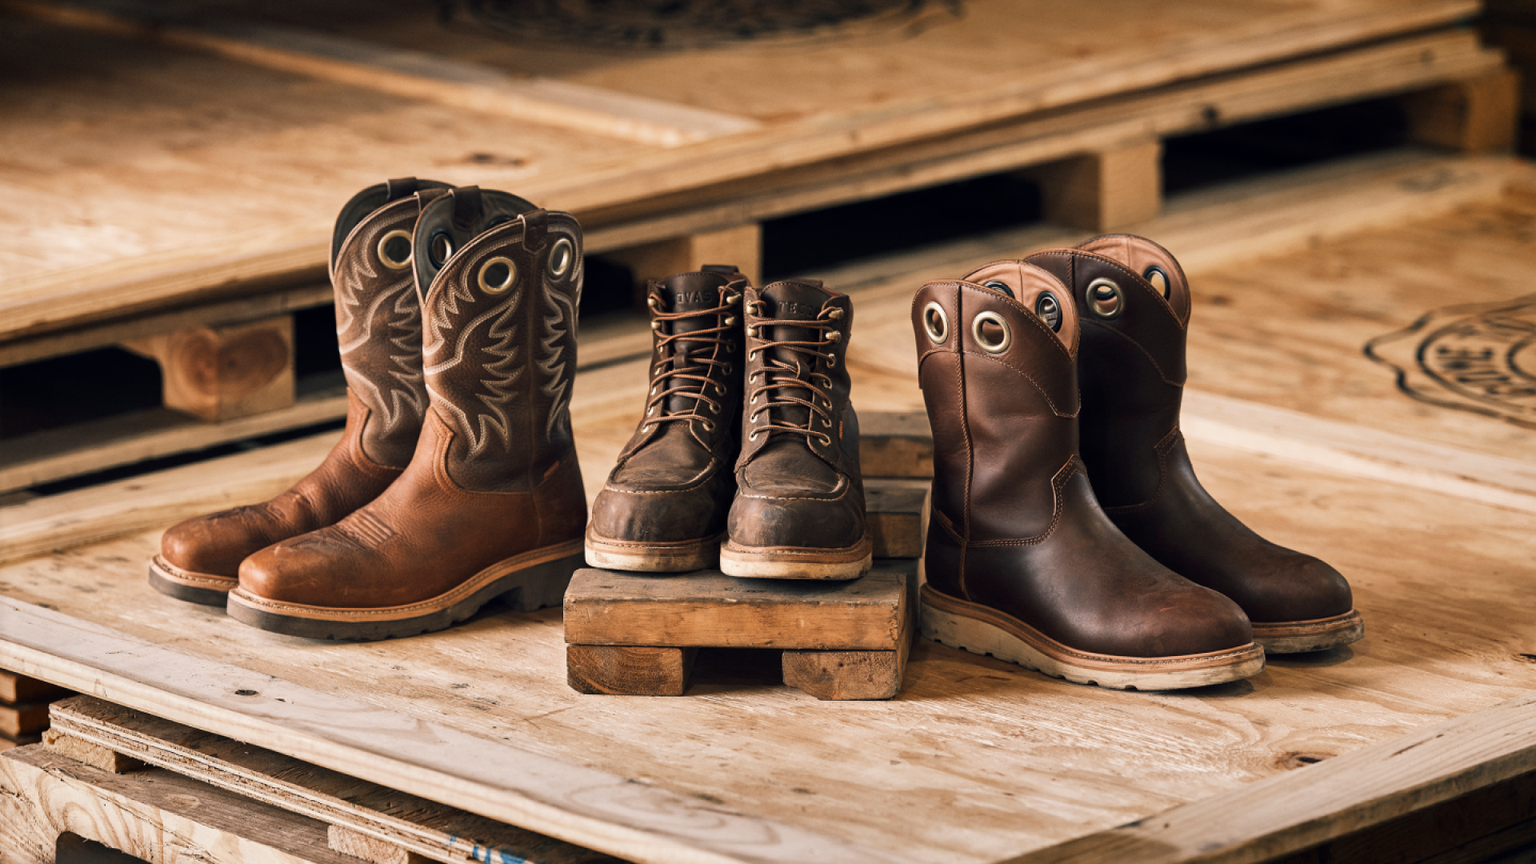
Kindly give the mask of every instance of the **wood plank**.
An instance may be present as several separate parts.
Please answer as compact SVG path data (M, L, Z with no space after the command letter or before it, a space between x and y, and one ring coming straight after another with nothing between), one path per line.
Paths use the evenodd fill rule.
M849 862L902 861L904 856L876 851L655 788L635 785L625 778L559 760L491 738L484 738L234 666L220 664L9 598L0 598L1 661L53 681L74 682L92 678L91 690L116 704L143 709L151 705L156 715L197 727L211 726L232 737L335 770L344 765L352 775L396 790L428 790L423 797L636 861L715 862L843 860ZM64 633L71 648L62 656L56 644ZM167 689L167 676L183 682Z
M543 77L519 80L490 68L409 50L384 48L344 37L294 28L226 20L203 21L187 20L156 6L125 3L56 2L43 3L7 0L9 10L72 25L99 28L173 46L205 50L235 60L376 90L394 95L655 145L670 146L757 129L760 124L750 118Z
M157 360L161 368L163 404L211 422L234 419L292 406L295 396L293 317L288 314L232 325L197 327L124 343L128 349Z
M1429 806L1536 769L1536 696L1535 692L1391 741L1335 757L1282 776L1254 783L1217 800L1188 804L1133 824L1009 860L1011 864L1059 864L1129 858L1154 864L1198 860L1215 864L1243 864L1266 861ZM1372 789L1369 798L1358 794L1362 784Z
M264 749L83 696L56 703L49 747L59 749L54 739L69 735L75 743L93 746L130 759L132 763L153 765L270 806L388 843L392 847L428 860L454 864L470 857L536 861L546 864L611 861L607 856L305 763Z
M1120 140L1130 131L1167 135L1174 126L1187 129L1211 125L1208 108L1225 122L1377 93L1443 82L1449 76L1474 74L1497 63L1496 55L1477 51L1469 35L1461 34L1462 47L1454 50L1443 33L1433 45L1414 36L1409 44L1361 49L1373 59L1370 68L1319 67L1308 81L1282 80L1269 70L1260 70L1253 86L1226 86L1211 93L1169 92L1159 103L1168 128L1148 128L1148 119L1121 106L1102 106L1103 125L1087 116L1066 121L1052 142L1039 141L1034 133L1007 130L999 143L1004 150L967 161L953 158L953 151L920 170L913 164L914 154L905 154L878 178L860 179L858 188L829 184L814 177L802 178L802 199L779 199L769 207L739 206L743 190L718 190L709 209L688 215L677 225L652 224L611 236L594 221L590 246L595 252L764 219L770 211L785 212L1015 167ZM269 223L253 228L249 221L231 226L225 213L201 213L201 225L178 212L156 220L113 219L129 232L156 232L153 242L135 244L146 254L121 255L91 266L77 254L68 269L17 273L0 293L9 338L162 307L169 298L182 302L224 298L270 280L292 279L301 270L312 280L323 267L325 226L323 216L348 194L358 172L325 178L299 200L277 202ZM642 182L625 185L642 174L634 152L575 145L557 134L517 135L518 140L542 144L539 157L517 156L515 170L496 169L496 147L487 143L477 154L491 158L467 173L455 167L434 169L450 180L462 176L486 183L502 176L522 193L589 216L624 202L639 202L652 216L661 196L730 182L745 177L771 177L780 169L841 158L855 152L862 159L872 151L901 145L910 140L932 139L949 148L956 129L1101 97L1166 83L1166 60L1140 38L1116 48L1138 56L1134 63L1164 68L1139 84L1095 65L1093 73L1111 85L1107 92L1073 86L1055 98L1002 101L980 98L931 130L915 129L885 136L871 135L863 125L870 117L831 121L809 117L799 126L776 127L766 152L756 133L731 137L729 152L702 151L667 155ZM1475 7L1473 3L1418 0L1411 8L1393 7L1390 14L1363 1L1354 9L1328 9L1329 13L1358 20L1322 27L1315 16L1289 15L1278 30L1261 33L1253 16L1224 22L1262 45L1260 53L1238 52L1221 40L1212 40L1222 50L1182 55L1184 62L1204 66L1208 59L1241 65L1267 58L1293 35L1288 25L1307 32L1305 53L1326 46L1451 20ZM919 100L903 110L881 104L871 115L876 125L913 126L913 110L929 123L933 100ZM132 199L136 218L143 209L143 197L98 182L90 200L121 209ZM356 153L356 166L416 164L424 157L392 152L387 159L369 159ZM438 128L463 122L402 118L398 125L407 128ZM479 125L455 135L460 141L487 140ZM52 304L11 310L12 303L47 296ZM1021 87L1017 77L1002 76L997 82L1011 92ZM541 159L559 162L534 171L526 166ZM373 141L390 141L397 151L403 144L370 131ZM813 146L798 147L802 134L821 141ZM1174 78L1198 77L1195 70L1180 69ZM782 187L786 178L772 177L766 189ZM1009 52L1009 58L1031 57L1032 51ZM180 79L207 78L189 70ZM578 154L590 152L594 161L583 162ZM835 166L837 174L848 174L846 166ZM937 66L921 70L927 78ZM1314 96L1320 84L1330 88ZM1061 78L1053 67L1051 81ZM721 207L736 209L722 216ZM1311 59L1301 66L1317 67Z
M344 700L397 713L392 730L438 725L616 774L699 801L924 860L977 864L1052 845L1206 798L1419 729L1536 690L1536 663L1525 657L1535 636L1528 614L1507 598L1519 595L1535 551L1527 514L1190 441L1202 481L1223 504L1265 537L1330 561L1349 577L1368 635L1348 651L1320 658L1273 659L1265 672L1241 686L1175 697L1114 693L1053 681L1007 665L921 642L915 645L901 696L886 704L824 703L780 685L778 664L726 680L697 681L685 700L616 700L577 694L567 686L561 616L556 610L529 615L494 609L447 632L420 639L348 646L270 637L209 610L170 601L142 585L141 562L157 547L154 533L0 568L5 596L184 652L196 662L176 668L102 644L83 644L71 628L38 631L81 655L77 661L0 659L0 664L37 676L66 674L108 700L164 714L184 680L208 681L219 710L247 699L286 713L285 703L229 695L241 688L295 701L292 693L269 690L272 680L294 682ZM140 685L99 670L100 659L133 662ZM396 781L369 779L425 796L421 777L401 770ZM250 670L249 679L216 679L227 665ZM219 720L212 728L233 738L246 733ZM351 751L358 765L374 764L372 752Z
M328 848L325 825L159 769L127 775L113 775L37 748L27 746L0 755L0 801L0 845L20 857L12 860L52 861L55 841L62 829L147 861L176 861L193 849L205 851L221 864L356 864L356 860Z
M737 579L712 571L657 577L594 569L578 570L567 591L564 610L565 640L570 644L687 647L867 650L895 650L909 614L907 581L916 565L886 559L860 579L830 583L806 581Z
M578 693L633 696L682 696L687 692L697 649L689 647L567 644L566 648L567 682L569 687Z
M32 702L30 703L0 703L0 735L15 740L25 736L37 735L49 726L49 702Z

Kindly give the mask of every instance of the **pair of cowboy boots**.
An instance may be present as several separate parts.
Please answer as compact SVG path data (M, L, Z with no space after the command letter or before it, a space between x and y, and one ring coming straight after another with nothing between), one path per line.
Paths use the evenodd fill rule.
M379 639L440 629L471 615L490 598L514 592L517 608L529 610L559 603L570 575L579 564L585 502L568 412L576 361L576 323L582 276L581 231L570 214L544 211L508 193L406 179L365 189L343 208L333 236L330 273L335 288L339 343L350 407L342 439L315 471L271 501L191 519L168 530L149 569L152 586L178 599L226 607L232 617L263 629L314 638Z
M857 416L850 402L850 381L845 360L853 313L849 298L813 280L780 280L757 291L733 266L710 266L699 272L678 274L648 284L654 334L646 412L595 502L585 541L587 561L595 567L646 572L676 572L715 567L737 577L839 580L857 578L870 567L872 542L866 526L863 485L859 469Z
M1109 234L1072 249L1055 249L983 266L960 280L928 283L918 291L913 307L920 376L935 443L935 476L925 564L923 631L937 641L1006 659L1068 680L1124 689L1174 689L1237 680L1262 671L1265 653L1313 651L1349 644L1363 634L1347 581L1326 563L1260 538L1214 501L1194 476L1177 423L1185 370L1185 339L1191 306L1187 279L1171 254L1148 239Z

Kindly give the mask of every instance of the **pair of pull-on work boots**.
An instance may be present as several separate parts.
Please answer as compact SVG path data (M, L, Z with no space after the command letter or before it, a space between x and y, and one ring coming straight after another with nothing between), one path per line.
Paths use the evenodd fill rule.
M345 205L336 223L330 260L340 353L348 388L349 411L342 439L316 470L273 500L188 520L169 529L150 565L150 582L163 593L192 602L225 607L238 620L271 631L318 638L376 639L440 629L469 616L491 598L509 593L521 609L559 604L572 571L579 566L586 506L568 412L576 363L577 312L582 281L582 232L572 215L542 210L508 193L409 179L368 187Z
M1330 565L1262 539L1213 500L1194 475L1178 425L1191 303L1187 278L1172 255L1153 242L1129 235L1106 235L1071 249L1052 249L983 266L960 280L929 282L918 291L912 309L920 376L935 447L935 475L925 556L922 631L935 641L1012 661L1072 681L1126 689L1175 689L1237 680L1262 671L1265 654L1323 650L1356 641L1364 632L1347 583Z
M711 266L649 283L648 303L655 332L645 413L596 500L585 540L587 562L597 567L646 572L687 571L717 566L726 574L741 577L836 580L857 578L870 567L872 542L866 526L864 494L859 466L857 417L850 403L850 381L845 360L852 320L851 300L813 280L784 280L756 290L733 266Z

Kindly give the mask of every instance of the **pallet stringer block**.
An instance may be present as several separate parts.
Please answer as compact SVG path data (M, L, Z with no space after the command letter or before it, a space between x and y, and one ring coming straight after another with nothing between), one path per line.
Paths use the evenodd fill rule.
M232 325L202 326L124 342L123 347L157 361L161 368L164 405L210 421L222 421L287 407L295 403L293 315L283 314L259 320Z
M1472 154L1503 153L1513 150L1519 127L1520 75L1512 69L1501 67L1476 76L1404 96L1401 101L1408 115L1411 138L1421 143Z
M1162 140L1150 138L1128 141L1112 147L1027 169L1021 173L1040 184L1045 219L1053 223L1094 231L1114 230L1156 217L1162 210Z
M663 278L674 273L697 271L707 264L733 264L754 283L758 285L761 269L761 227L756 221L718 230L703 232L609 252L603 255L631 267L638 289L642 291L647 280Z

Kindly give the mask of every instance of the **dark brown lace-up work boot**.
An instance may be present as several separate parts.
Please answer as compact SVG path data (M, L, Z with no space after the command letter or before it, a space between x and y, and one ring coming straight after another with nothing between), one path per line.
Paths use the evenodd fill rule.
M1364 629L1347 582L1335 569L1316 558L1273 544L1253 532L1218 504L1196 480L1179 426L1191 301L1187 278L1172 255L1152 241L1129 235L1105 235L1073 249L1045 250L1026 259L1052 273L1068 286L1084 324L1078 369L1083 398L1081 451L1100 502L1119 529L1165 566L1236 601L1252 620L1255 639L1271 654L1334 648L1360 639Z
M845 360L852 319L851 300L813 280L787 280L768 285L759 292L748 287L745 311L747 357L742 449L736 467L737 491L728 519L728 540L721 550L720 569L736 577L839 580L856 578L869 569L873 544L866 528L864 491L859 466L857 417L850 402L850 382Z
M522 212L513 197L462 187L435 199L423 211L415 231L418 283L423 286L423 364L430 405L412 461L398 480L373 502L327 528L270 546L245 560L227 609L234 618L264 629L314 638L377 639L440 629L469 616L492 597L516 591L516 606L529 610L560 603L571 574L580 564L586 505L568 416L576 363L576 327L582 272L580 228L570 214L533 210Z
M160 552L149 564L149 583L162 593L187 601L224 607L228 593L237 585L239 564L249 555L273 543L329 525L374 499L398 477L413 453L428 400L421 373L421 316L412 278L412 232L423 204L448 186L437 182L405 178L366 188L344 206L335 224L329 269L336 296L337 330L342 365L348 386L348 415L343 437L318 468L281 495L261 504L240 507L184 521L163 533Z
M586 559L591 566L630 571L689 571L716 566L735 487L733 469L738 450L743 371L742 299L748 282L733 266L709 267L701 272L677 274L651 283L648 298L654 334L650 384L645 414L595 502L585 541Z
M1038 267L1017 261L984 266L961 281L930 282L918 291L912 308L921 382L933 434L935 469L924 569L922 629L926 637L979 654L988 654L1070 680L1120 689L1177 689L1231 681L1261 672L1265 660L1242 611L1230 599L1170 572L1122 535L1099 508L1078 451L1077 317L1060 282Z

